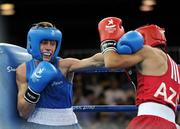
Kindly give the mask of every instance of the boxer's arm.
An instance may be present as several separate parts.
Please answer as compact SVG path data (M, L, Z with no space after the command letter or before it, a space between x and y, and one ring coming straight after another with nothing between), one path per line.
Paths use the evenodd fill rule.
M116 69L117 68L126 68L131 67L140 63L143 62L144 58L145 60L145 51L143 47L142 49L137 52L133 54L118 54L118 53L114 51L110 51L105 53L104 56L105 67L110 68Z
M88 58L86 58L79 60L81 59L71 58L67 58L62 60L61 63L64 67L66 65L67 68L68 66L68 71L71 72L73 72L80 69L84 68L93 67L97 67L104 66L104 59L102 53L98 53L96 54L95 54L92 56Z
M101 50L104 56L104 59L105 67L110 68L125 68L130 67L136 64L137 64L143 60L142 54L138 53L138 52L134 54L129 55L125 55L127 54L133 53L136 51L132 51L130 47L131 43L132 44L132 34L131 36L128 32L128 36L126 33L124 38L124 30L122 25L122 21L120 18L112 17L108 17L99 22L98 27L99 34L100 36L101 45ZM124 39L118 44L119 46L117 47L117 43L120 38ZM110 29L109 31L109 24L111 24L112 24L113 23L113 26L111 25ZM134 38L133 38L134 42L136 38ZM111 43L114 41L115 44ZM109 41L112 41L110 44ZM118 54L118 52L121 53L121 54ZM118 47L118 51L117 53L117 49ZM120 46L122 45L123 42L123 46ZM127 47L124 47L125 45ZM121 55L122 53L124 55ZM125 42L126 44L124 44ZM134 37L134 34L133 36ZM127 49L128 48L130 49Z
M27 102L24 98L24 96L28 86L27 87L26 74L26 68L25 64L23 64L19 66L16 70L16 80L18 92L17 97L17 107L19 114L21 117L26 119L29 115L34 109L35 108L35 104L31 104Z

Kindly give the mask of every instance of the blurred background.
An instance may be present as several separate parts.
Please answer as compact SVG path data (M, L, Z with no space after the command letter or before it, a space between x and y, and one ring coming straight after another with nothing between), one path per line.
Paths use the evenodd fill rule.
M166 34L168 41L168 46L179 46L178 42L179 30L180 17L178 13L180 10L178 7L177 1L153 0L0 0L0 42L6 42L19 45L20 46L26 47L26 35L28 31L32 24L42 21L49 21L56 25L63 33L62 50L69 49L99 49L99 37L97 29L98 22L102 19L109 16L114 16L122 18L124 27L126 31L132 30L142 25L154 23L166 29Z
M168 43L168 50L171 56L180 64L180 57L179 30L180 16L178 13L180 10L177 3L178 1L170 0L172 1L162 0L0 0L0 43L8 43L17 45L22 47L26 47L26 39L27 33L33 23L36 23L42 21L47 21L51 22L62 31L63 35L62 45L60 53L60 56L65 57L71 57L82 58L87 57L99 51L100 42L97 27L99 21L106 17L113 16L121 18L123 21L123 25L126 31L132 30L142 25L149 24L156 24L165 29ZM98 104L102 105L107 104L113 105L129 104L134 104L134 98L135 94L132 85L128 80L124 73L93 73L89 74L83 73L76 73L74 81L74 105ZM85 129L121 129L125 128L127 124L136 114L136 112L124 112L112 113L102 112L100 113L77 113L80 122ZM136 84L136 79L132 71L132 79ZM179 124L180 122L180 118L176 117Z

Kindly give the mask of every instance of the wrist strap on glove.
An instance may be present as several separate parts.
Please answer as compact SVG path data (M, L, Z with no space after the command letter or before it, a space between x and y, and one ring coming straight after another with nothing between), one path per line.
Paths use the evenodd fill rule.
M102 54L103 54L108 51L116 51L116 43L117 45L116 41L112 40L105 40L107 41L103 41L101 44L101 50Z
M28 102L32 104L35 104L39 101L40 95L39 93L36 93L33 91L28 87L28 88L24 96L24 99Z

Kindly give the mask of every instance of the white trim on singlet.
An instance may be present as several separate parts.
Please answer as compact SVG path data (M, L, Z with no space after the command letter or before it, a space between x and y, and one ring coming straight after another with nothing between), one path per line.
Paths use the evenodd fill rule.
M169 61L170 59L171 67L171 79L172 79L178 83L179 85L180 83L180 79L179 74L178 65L173 61L169 55L168 54Z
M175 114L173 110L167 106L157 103L153 102L147 102L140 104L138 108L138 116L143 115L151 115L160 117L172 122L175 123Z
M30 117L29 117L27 121L29 122L38 123L36 124L50 125L59 126L72 125L78 123L77 118L72 108L60 109L56 109L40 108L36 108L35 110Z

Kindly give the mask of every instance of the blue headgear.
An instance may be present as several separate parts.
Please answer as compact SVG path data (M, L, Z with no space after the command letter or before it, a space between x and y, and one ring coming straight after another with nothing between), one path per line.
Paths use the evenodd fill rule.
M30 53L33 57L34 58L38 60L42 60L42 56L40 50L40 44L42 40L55 40L57 44L57 46L53 56L52 55L51 61L53 61L58 55L60 49L62 37L62 35L61 31L57 29L54 27L41 27L35 26L31 28L28 33L27 38L27 49L28 53Z

